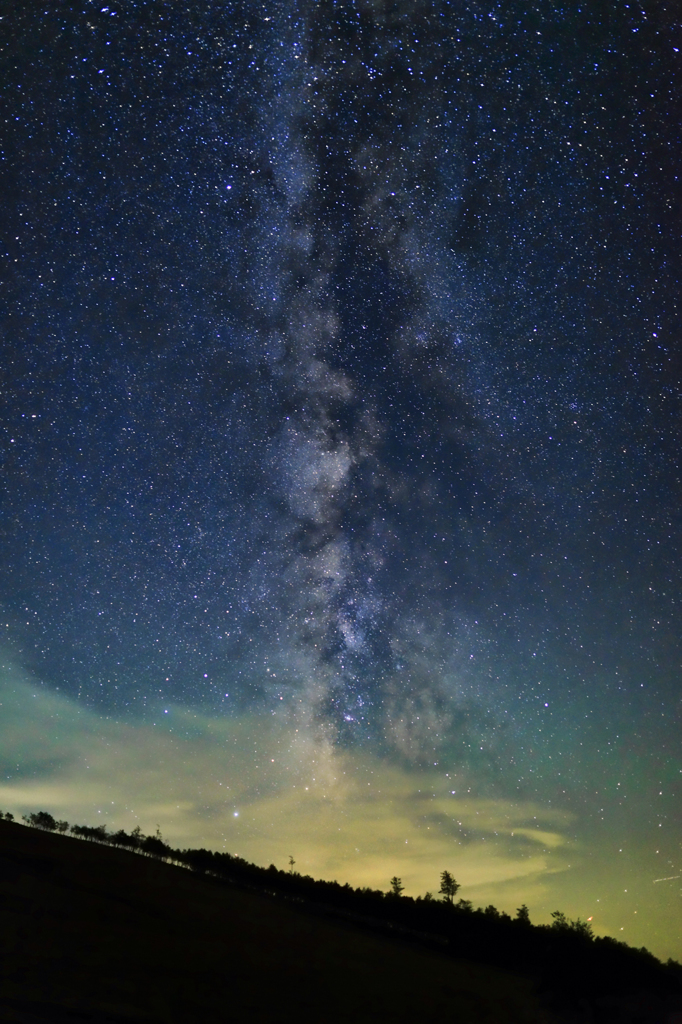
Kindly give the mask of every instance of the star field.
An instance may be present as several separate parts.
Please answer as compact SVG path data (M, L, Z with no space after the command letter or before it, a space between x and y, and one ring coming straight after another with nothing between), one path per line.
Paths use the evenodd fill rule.
M470 882L513 886L490 898L522 900L547 919L556 901L619 937L680 957L679 882L665 880L680 868L680 406L678 74L682 29L671 4L366 3L127 3L27 4L3 12L1 459L3 479L0 586L6 702L27 743L7 743L0 803L29 807L28 793L83 757L95 722L119 723L107 741L130 771L127 807L146 792L126 730L158 731L160 775L178 796L176 822L191 804L215 842L248 842L248 855L269 863L272 835L214 797L199 800L187 742L217 787L245 785L239 801L272 822L325 764L325 785L375 772L397 809L408 790L431 795L432 812L412 803L403 829L438 832L437 858L473 841L476 799L487 808L485 843L495 848L505 805L525 807L516 838L546 814L542 866ZM31 747L34 713L23 688L45 704L34 722L79 721L42 761ZM636 929L625 895L609 894L609 866L620 857L645 883ZM380 884L401 869L391 842L357 868ZM305 839L296 860L328 871L335 840ZM351 786L328 818L342 832L360 805ZM376 835L409 847L387 819ZM229 772L210 729L228 737ZM597 908L604 899L619 909L600 925ZM456 820L440 802L465 795ZM88 788L69 773L69 802ZM82 800L101 813L103 790ZM357 870L339 853L338 876Z

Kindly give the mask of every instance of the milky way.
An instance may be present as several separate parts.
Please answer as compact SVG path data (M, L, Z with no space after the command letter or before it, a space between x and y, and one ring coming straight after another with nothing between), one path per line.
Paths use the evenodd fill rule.
M4 481L0 592L7 670L76 708L129 723L152 722L171 707L219 722L280 722L331 758L373 757L389 771L458 775L487 799L533 800L578 816L580 841L604 825L614 850L636 832L638 865L666 877L680 858L673 818L679 777L679 365L677 157L679 26L664 6L366 3L207 4L24 5L4 17L2 458ZM12 752L5 767L10 782L33 772ZM666 870L653 867L666 829Z

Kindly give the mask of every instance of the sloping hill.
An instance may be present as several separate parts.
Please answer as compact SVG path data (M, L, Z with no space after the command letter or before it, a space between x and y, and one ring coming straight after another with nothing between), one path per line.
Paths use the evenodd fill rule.
M272 896L221 884L171 865L122 850L0 821L0 1019L28 1024L87 1021L159 1024L229 1022L455 1022L459 1024L547 1024L552 1019L541 1007L531 980L500 970L461 961L402 939L377 933Z

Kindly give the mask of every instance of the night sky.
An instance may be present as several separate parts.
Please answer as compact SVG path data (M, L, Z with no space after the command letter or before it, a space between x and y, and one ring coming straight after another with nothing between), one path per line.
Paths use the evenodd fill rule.
M682 958L680 386L680 23L678 4L661 2L331 2L6 2L2 6L0 502L0 808L19 814L42 809L74 822L161 831L173 845L212 847L314 875L384 888L397 873L411 895L437 890L444 867L462 883L462 897L514 912L525 901L536 924L558 909L660 956Z

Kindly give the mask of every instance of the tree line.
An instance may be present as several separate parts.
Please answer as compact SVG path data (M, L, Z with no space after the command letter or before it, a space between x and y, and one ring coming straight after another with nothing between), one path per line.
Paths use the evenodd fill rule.
M218 883L227 883L319 908L324 913L339 913L365 925L398 931L457 956L500 967L519 970L537 977L545 986L587 998L614 986L623 990L635 986L682 993L682 966L671 959L664 965L645 948L635 949L608 936L595 937L588 921L569 919L562 911L555 911L549 925L532 925L527 906L522 905L513 917L491 905L476 909L468 899L454 900L461 887L449 870L441 871L438 898L429 892L416 898L405 896L401 878L392 876L387 891L316 879L294 871L294 858L290 854L288 870L262 868L232 854L204 849L174 849L164 841L158 826L155 835L144 835L140 829L109 831L106 826L71 825L42 810L22 817L26 825L49 832L68 834L80 839L110 845L179 865ZM13 814L0 812L0 817L13 822Z
M233 855L202 850L174 850L164 842L158 825L155 835L144 835L138 825L129 834L122 829L111 833L104 824L97 826L71 825L66 821L55 819L49 812L40 811L21 816L22 820L29 826L62 834L69 833L75 837L121 847L183 865L200 872L218 877L225 874L225 866L229 867L231 875L268 871L268 881L272 881L270 873L277 870L273 864L266 870ZM461 887L449 870L442 870L440 877L440 887L438 891L443 903L460 911L470 912L474 910L472 902L461 898L456 904L454 898ZM347 884L341 889L366 897L382 900L386 897L403 897L404 890L401 878L394 876L390 879L388 892L365 887L354 889ZM552 914L554 929L575 932L589 938L593 938L591 924L579 919L571 921L560 910ZM294 876L298 883L339 886L336 882L326 883L292 871L296 861L289 855L289 875ZM483 911L488 917L511 920L510 916L489 904ZM529 911L525 904L517 910L515 921L530 925ZM417 896L415 902L429 904L436 902L434 895L428 891L423 897ZM8 811L4 816L6 820L14 821L14 816Z

